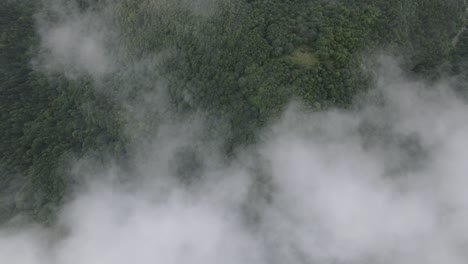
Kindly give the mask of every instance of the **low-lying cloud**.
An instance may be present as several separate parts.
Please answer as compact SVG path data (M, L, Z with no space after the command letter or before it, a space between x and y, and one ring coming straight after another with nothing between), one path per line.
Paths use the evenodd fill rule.
M112 0L98 1L87 0L81 1L51 0L41 0L41 9L36 15L36 25L40 43L39 52L32 64L37 70L49 74L59 73L70 79L74 80L84 76L90 76L95 80L99 80L111 73L130 71L134 68L148 67L148 58L159 56L172 47L164 47L157 54L149 53L141 54L138 59L131 57L129 48L123 48L134 40L128 40L129 29L124 30L121 25L134 20L136 15L147 16L146 20L151 20L150 15L142 13L149 10L163 14L172 12L176 10L183 10L201 19L209 18L217 12L219 2L229 2L225 0L145 0L135 4L131 1ZM156 28L165 26L173 18L169 16L151 26ZM136 14L128 15L122 10L133 5L138 5ZM141 21L137 21L133 27L141 27ZM154 66L155 62L151 61L150 65ZM130 31L139 29L133 28ZM143 52L140 50L135 53Z
M465 263L468 258L465 247L468 240L468 196L465 189L468 166L464 159L468 153L467 125L468 105L453 92L448 81L432 85L405 77L392 60L384 59L378 74L375 95L354 110L334 110L313 113L301 111L298 104L291 106L280 121L264 131L259 143L228 161L222 159L214 146L197 140L197 133L184 133L194 124L182 124L161 129L152 147L142 148L134 175L127 175L125 182L114 179L115 170L108 171L108 177L91 176L102 180L89 180L62 209L56 224L50 227L4 227L0 233L0 258L9 263L32 264L59 263L63 264L100 263L220 263L443 263L452 264ZM184 181L173 167L177 165L177 154L180 149L192 151L197 158L197 168L189 170L185 178L197 174L195 181Z
M111 21L115 18L115 10L113 5L105 5L95 8L80 8L77 3L73 1L50 0L42 2L43 7L41 12L37 14L36 18L37 30L40 37L40 51L38 56L33 63L37 69L50 73L59 73L63 74L70 79L75 79L87 75L96 78L113 71L116 61L114 57L116 50L115 45L118 40L118 30Z
M133 172L122 171L116 166L105 172L93 173L82 161L73 173L87 181L73 192L58 214L56 223L48 227L10 223L0 230L0 258L4 263L23 264L95 264L157 263L172 264L195 263L242 263L263 264L344 263L459 264L467 262L466 246L468 241L468 195L466 191L468 166L465 160L468 155L468 104L453 91L449 80L431 84L404 76L393 59L383 58L376 74L376 88L353 110L303 111L299 104L292 104L279 121L263 131L257 143L227 161L217 148L220 138L207 143L203 136L203 122L198 122L199 117L178 124L160 125L150 144L134 146L138 151ZM61 73L72 80L86 74L98 78L115 71L117 50L112 46L118 32L108 24L113 11L106 9L89 9L77 12L77 7L61 2L44 11L51 12L55 20L49 20L49 14L38 14L38 29L41 39L41 52L35 63L42 70ZM143 123L146 110L156 105L149 99L140 110L135 102L129 103L129 117ZM141 68L150 76L153 71L153 62L139 63L121 76L137 78ZM158 80L149 77L134 84L152 88ZM201 7L214 1L195 1L193 6ZM131 126L128 133L139 131Z

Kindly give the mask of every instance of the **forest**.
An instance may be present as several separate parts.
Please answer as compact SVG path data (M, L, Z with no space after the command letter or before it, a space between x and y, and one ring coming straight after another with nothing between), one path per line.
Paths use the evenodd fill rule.
M383 53L398 57L405 72L413 78L422 78L434 82L443 76L458 78L465 84L468 78L468 41L466 0L228 0L206 1L162 0L75 0L71 1L1 0L0 8L0 220L5 221L19 213L26 214L39 222L50 222L55 209L64 201L65 194L77 181L67 173L68 161L91 157L98 165L117 159L122 167L131 167L137 141L152 137L160 124L189 117L196 112L206 117L205 139L223 138L222 151L227 158L238 150L259 141L258 133L277 118L292 100L300 100L311 112L333 108L346 109L353 107L356 96L374 88L374 73L366 68L373 56ZM49 47L61 28L56 26L62 22L73 30L78 26L76 43L64 42L63 47L72 47L55 56ZM78 51L88 51L81 34L86 34L91 31L89 44L97 41L107 57L82 57ZM460 85L459 93L465 97L466 85ZM67 64L69 60L78 62L75 68ZM190 171L194 165L189 161L185 165Z

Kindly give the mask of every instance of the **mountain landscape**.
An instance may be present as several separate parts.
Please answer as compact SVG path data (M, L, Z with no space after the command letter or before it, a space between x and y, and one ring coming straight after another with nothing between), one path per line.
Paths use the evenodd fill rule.
M146 263L292 263L467 263L468 230L467 162L468 152L468 2L459 0L1 0L0 13L0 258L17 264Z

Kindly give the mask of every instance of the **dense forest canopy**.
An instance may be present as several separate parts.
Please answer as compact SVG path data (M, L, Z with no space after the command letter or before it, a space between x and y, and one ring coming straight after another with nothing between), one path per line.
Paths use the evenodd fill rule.
M3 0L0 4L0 176L0 214L4 220L17 212L26 212L39 221L47 221L53 208L62 202L64 192L74 182L65 172L66 163L73 159L92 156L97 163L111 157L130 167L133 142L152 135L160 123L202 112L207 118L206 138L224 137L223 150L228 157L239 148L256 142L258 131L280 114L291 100L301 100L312 111L334 107L350 108L355 96L373 88L373 74L365 68L373 54L386 53L399 57L403 68L416 78L423 77L436 81L442 74L467 78L468 63L468 32L466 28L466 2L462 0L223 0L214 1L162 0L124 0L120 1L88 0L61 1ZM162 101L141 101L149 96L157 96ZM192 167L190 153L180 158L189 160L185 166ZM72 40L63 42L54 41L58 35ZM94 56L97 49L106 55L101 58ZM70 60L79 66L70 67ZM170 119L163 114L170 111Z

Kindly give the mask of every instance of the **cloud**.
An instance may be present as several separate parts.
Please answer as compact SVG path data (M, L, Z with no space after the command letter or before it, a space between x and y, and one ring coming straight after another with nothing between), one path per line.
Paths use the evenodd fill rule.
M452 91L450 80L432 84L405 76L395 61L384 57L376 69L376 89L354 110L333 110L312 113L301 110L300 104L292 105L279 121L264 131L259 143L229 159L224 158L216 146L222 139L210 141L203 138L204 124L199 117L160 124L153 138L135 144L136 153L134 171L120 171L117 166L105 172L92 172L83 161L73 173L88 180L76 190L61 210L56 223L49 227L7 225L0 230L0 259L7 263L30 264L75 264L166 263L170 264L197 263L211 264L218 263L399 263L452 264L465 263L468 258L465 247L468 240L468 195L466 191L468 166L464 158L468 156L468 105ZM37 19L42 49L35 63L42 70L61 73L72 79L85 75L98 79L114 71L120 55L115 47L118 31L109 21L114 11L110 7L83 9L64 2L44 2L49 5ZM157 83L152 77L140 80L138 72L153 72L152 61L146 63L137 62L121 75L151 87ZM131 118L139 119L129 125L129 134L140 130L130 126L147 121L142 115L162 98L149 98L141 109L135 102L128 103ZM199 13L205 15L204 1L192 2Z
M375 262L380 263L461 263L467 260L462 248L467 238L465 230L467 203L467 195L462 190L466 183L467 168L462 160L465 156L467 128L463 121L468 111L467 103L456 97L445 81L435 85L405 78L395 67L396 63L386 59L378 79L378 90L384 98L384 105L367 105L357 111L335 111L311 114L303 114L293 110L273 129L276 135L267 145L264 152L270 160L276 200L271 215L265 217L269 228L285 227L283 239L279 239L279 244L288 245L300 252L310 261L335 261L347 263ZM405 139L411 139L419 150L413 153ZM404 163L417 161L423 159L418 166L408 167ZM363 124L371 127L374 131L362 133ZM298 257L287 256L286 261L298 263ZM400 160L400 156L410 160Z
M36 17L37 31L40 38L40 51L37 57L33 63L35 67L43 71L53 73L61 73L71 80L86 75L96 78L113 71L116 61L115 55L116 48L115 44L118 40L118 29L112 21L115 14L114 5L104 5L101 7L87 9L79 6L75 2L55 1L43 1L44 8Z
M87 184L76 192L62 209L56 224L50 227L5 227L0 233L0 258L10 263L32 264L53 263L70 264L93 263L127 263L131 261L142 263L282 263L465 263L468 257L464 248L468 240L468 196L465 190L468 167L464 159L468 147L466 117L468 113L468 105L451 90L449 81L432 85L405 77L392 60L384 59L378 75L376 92L381 100L370 101L352 110L334 110L313 113L303 111L293 104L280 121L265 130L260 143L239 153L236 158L224 160L214 144L199 139L203 133L203 122L183 122L162 127L150 146L140 149L135 171L127 175L123 182L113 175L121 173L116 169L108 171L106 177L83 170L76 172L89 175ZM182 178L174 166L186 171ZM193 154L178 159L180 152ZM194 176L194 181L187 181L183 177Z
M151 66L154 68L161 60L155 61L151 59L163 55L172 47L163 47L158 51L139 50L135 53L142 53L138 59L132 53L128 47L135 39L128 39L128 28L124 29L122 25L129 22L130 18L122 11L126 8L125 3L132 7L132 2L109 0L98 2L86 1L42 0L42 8L36 15L36 27L40 42L39 52L33 62L34 67L38 70L50 74L59 73L72 80L85 76L90 76L95 80L99 80L111 73L125 74L139 68ZM179 0L147 0L138 2L137 13L149 10L156 12L161 12L161 20L159 24L147 16L145 21L153 27L160 27L174 18L169 14L183 11L193 15L200 19L211 17L216 11L220 2L225 2L225 0L199 0L195 1ZM142 21L138 21L134 26L139 27Z

